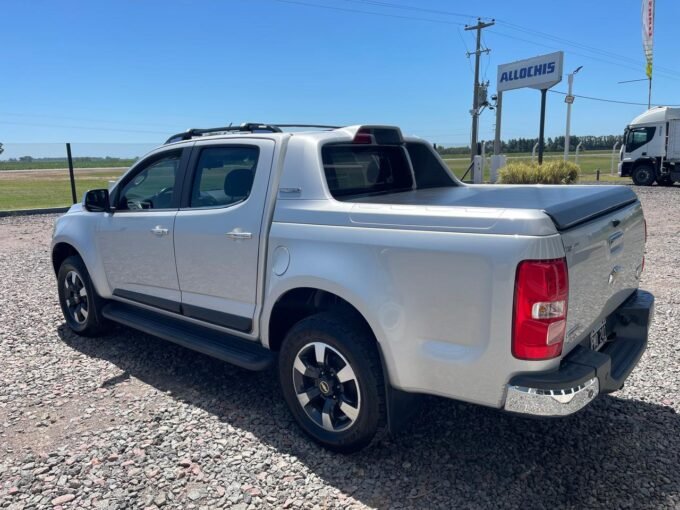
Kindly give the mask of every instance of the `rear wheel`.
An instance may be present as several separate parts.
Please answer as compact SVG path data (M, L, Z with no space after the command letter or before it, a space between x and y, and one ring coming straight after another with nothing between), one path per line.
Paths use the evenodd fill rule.
M95 336L102 333L104 322L100 314L102 300L95 291L84 263L78 256L70 256L61 264L58 274L58 288L59 300L66 323L77 334L85 336Z
M377 346L370 330L360 321L339 313L325 312L304 319L295 325L287 335L282 345L279 360L279 377L285 399L294 417L303 430L315 440L331 450L348 453L359 450L370 443L384 419L384 386Z
M674 182L668 174L661 176L657 179L657 183L661 186L673 186Z
M655 180L655 173L654 168L649 165L639 165L633 170L632 175L632 179L635 184L641 186L648 186L652 185Z

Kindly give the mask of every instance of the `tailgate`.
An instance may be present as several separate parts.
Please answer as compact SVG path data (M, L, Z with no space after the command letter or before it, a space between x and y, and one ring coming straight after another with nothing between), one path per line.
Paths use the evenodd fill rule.
M564 350L565 355L597 326L603 320L622 304L629 295L637 288L643 260L645 239L644 222L641 205L637 201L631 204L573 228L560 232L566 255L569 274L569 294L567 324L567 332Z

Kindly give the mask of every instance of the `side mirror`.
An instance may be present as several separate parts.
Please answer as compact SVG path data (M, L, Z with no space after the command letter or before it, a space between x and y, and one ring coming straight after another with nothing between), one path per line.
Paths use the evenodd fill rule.
M84 207L87 211L94 212L111 212L109 193L108 189L97 189L93 190L90 190L86 192L84 200Z

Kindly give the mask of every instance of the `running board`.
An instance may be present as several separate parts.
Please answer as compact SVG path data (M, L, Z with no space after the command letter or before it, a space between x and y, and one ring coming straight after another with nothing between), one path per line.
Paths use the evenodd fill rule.
M165 315L123 303L111 302L104 306L102 313L105 318L110 320L160 338L249 370L263 370L269 367L274 359L273 353L258 343L220 332Z

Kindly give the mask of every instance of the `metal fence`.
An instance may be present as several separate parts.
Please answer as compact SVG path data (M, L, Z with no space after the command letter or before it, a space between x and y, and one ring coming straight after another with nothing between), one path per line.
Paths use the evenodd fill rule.
M0 211L7 210L58 207L66 206L81 200L84 192L90 189L107 187L109 182L116 179L139 158L161 143L160 142L138 143L4 143L0 155Z

